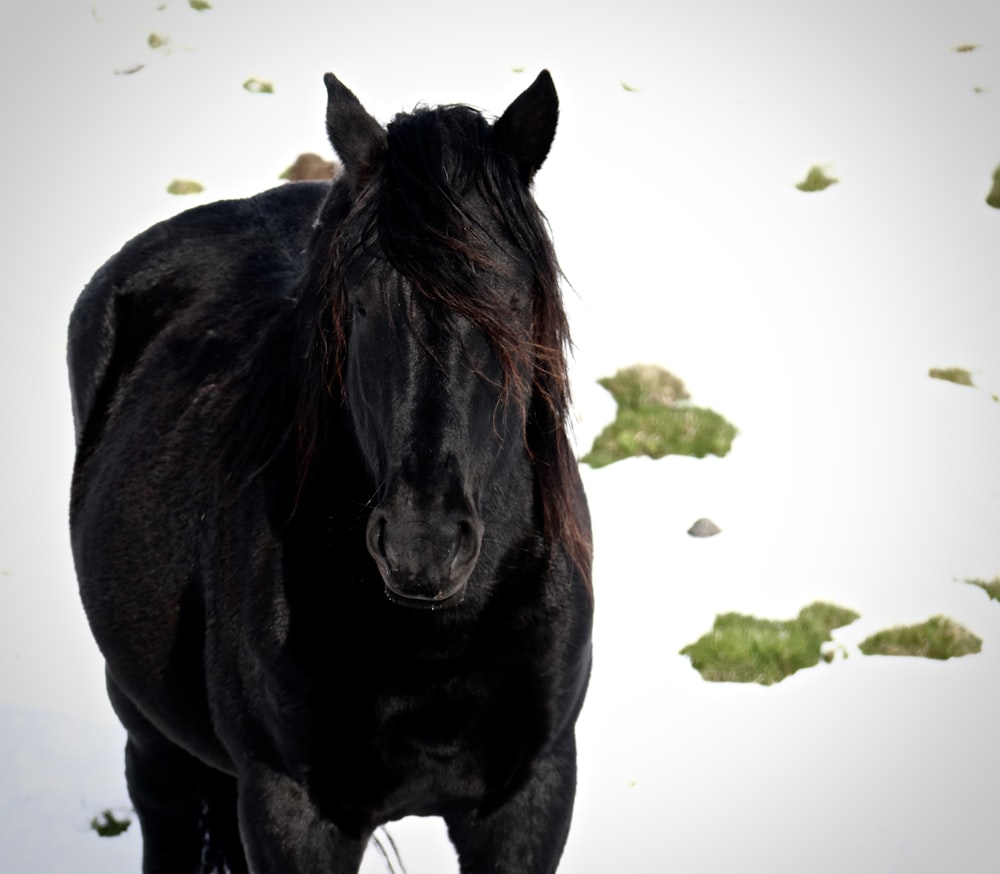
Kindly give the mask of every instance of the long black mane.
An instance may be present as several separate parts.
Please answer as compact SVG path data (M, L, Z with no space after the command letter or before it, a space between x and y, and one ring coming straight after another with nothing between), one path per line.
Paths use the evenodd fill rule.
M573 508L579 504L569 473L575 462L565 429L571 400L566 361L570 338L560 290L561 274L543 215L518 177L514 161L493 147L494 130L479 112L467 106L455 105L400 114L388 125L386 149L372 178L361 192L352 192L346 179L335 180L324 205L300 299L301 314L307 319L320 318L308 331L297 325L297 334L308 338L304 358L319 378L305 378L298 413L298 482L306 482L322 449L330 405L343 401L349 307L348 288L360 272L385 264L409 283L440 315L456 314L475 323L488 339L504 370L506 396L526 412L525 441L535 463L546 532L564 546L578 569L589 568L590 543ZM535 279L531 297L531 336L521 336L509 318L509 301L469 291L482 286L482 273L503 274L516 268L495 255L513 244L526 258ZM471 196L485 203L497 224L487 228L466 205ZM497 226L506 239L494 240Z

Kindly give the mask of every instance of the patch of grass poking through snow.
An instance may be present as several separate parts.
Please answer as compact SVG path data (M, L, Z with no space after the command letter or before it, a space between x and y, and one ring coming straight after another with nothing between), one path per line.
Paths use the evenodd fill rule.
M243 84L243 88L250 93L257 94L274 94L274 86L272 82L255 77L249 77Z
M169 194L181 196L201 193L205 189L199 182L187 179L174 179L169 184L166 189Z
M980 588L987 593L990 599L1000 602L1000 577L997 577L990 581L986 581L974 578L962 581Z
M736 613L719 614L711 631L680 651L689 656L693 667L708 681L754 683L769 685L777 683L801 669L816 666L822 657L822 645L831 640L831 630L853 623L860 616L853 611L829 603L817 602L802 609L797 618L792 620L769 620Z
M127 818L119 819L109 810L104 810L99 818L95 816L91 821L90 826L100 837L116 837L127 831L131 824L131 820Z
M992 179L992 187L985 200L988 205L996 209L1000 209L1000 165L994 171Z
M738 430L722 416L711 409L697 407L687 403L690 397L682 381L671 373L655 365L636 365L619 371L613 376L598 380L599 384L611 393L618 406L616 419L596 438L590 451L581 460L596 469L628 457L647 456L656 459L672 454L700 457L711 454L722 457L727 454Z
M860 643L859 648L866 655L911 656L942 660L981 652L982 643L980 639L955 621L943 616L935 616L923 623L916 625L895 627L878 632Z
M796 184L797 189L804 192L820 192L840 181L836 178L829 176L822 167L815 165L809 169L809 170L804 180Z
M928 375L932 378L951 382L962 386L975 387L971 374L968 370L957 367L952 367L948 368L929 368Z

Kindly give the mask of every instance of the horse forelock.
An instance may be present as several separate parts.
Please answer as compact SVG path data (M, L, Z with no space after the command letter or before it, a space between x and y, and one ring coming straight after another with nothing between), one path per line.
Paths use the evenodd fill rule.
M526 421L525 439L538 473L545 529L562 544L589 582L590 541L576 507L574 460L566 432L570 400L567 359L570 337L560 289L561 275L544 218L510 158L493 148L492 127L480 113L466 106L446 106L397 116L387 127L387 147L378 170L350 204L342 204L331 232L322 277L328 296L325 323L320 332L329 348L323 349L328 392L343 395L345 388L349 287L374 264L384 264L408 282L427 305L469 319L487 338L503 370L505 400L519 405ZM490 278L510 274L510 249L516 249L527 262L534 278L531 294L531 330L528 338L510 316L509 301L484 289ZM330 201L343 200L348 188L335 185Z

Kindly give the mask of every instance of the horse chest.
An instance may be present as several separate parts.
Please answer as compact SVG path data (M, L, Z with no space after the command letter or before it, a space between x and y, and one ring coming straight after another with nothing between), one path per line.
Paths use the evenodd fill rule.
M408 814L434 815L456 805L474 804L507 788L517 780L521 766L533 756L543 732L544 712L530 679L517 670L499 670L494 663L422 666L417 663L387 675L359 667L349 680L342 677L306 705L299 701L300 723L281 732L284 757L307 782L334 819L356 822L359 828Z

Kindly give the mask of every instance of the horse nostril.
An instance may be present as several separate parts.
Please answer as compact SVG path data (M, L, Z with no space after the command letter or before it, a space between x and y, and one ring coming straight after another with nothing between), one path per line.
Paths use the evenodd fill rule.
M468 520L461 520L458 525L458 533L454 546L454 551L449 571L454 574L461 573L465 566L475 563L478 558L481 541L481 532L478 527Z
M388 565L389 558L385 550L385 538L386 516L382 511L376 510L371 515L366 527L366 542L367 550L378 565Z

